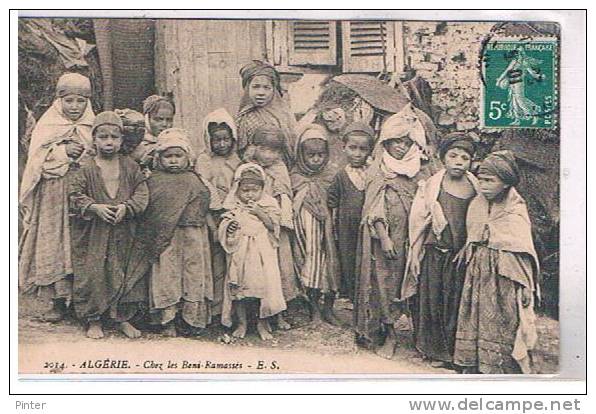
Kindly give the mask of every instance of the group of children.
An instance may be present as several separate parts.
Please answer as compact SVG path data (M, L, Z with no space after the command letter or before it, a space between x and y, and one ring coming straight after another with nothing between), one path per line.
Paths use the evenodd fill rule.
M391 359L398 343L397 323L405 314L413 320L415 347L436 365L454 367L465 372L502 373L531 372L530 352L536 340L533 306L539 290L536 280L539 271L525 203L515 189L520 174L511 152L493 152L482 162L477 177L470 172L475 150L473 141L464 134L452 134L444 138L438 151L444 168L435 169L433 148L427 143L424 127L410 106L385 120L378 138L368 123L352 122L341 130L343 153L330 163L330 137L324 125L310 124L299 129L282 99L279 76L273 67L255 60L240 71L245 93L235 120L223 108L210 113L203 122L203 152L196 157L188 132L173 127L175 105L163 96L153 96L144 101L146 135L129 156L121 154L123 125L119 115L108 111L92 115L90 80L78 74L65 74L58 80L56 100L33 131L27 166L21 184L21 208L24 227L20 248L20 278L22 289L52 301L45 318L57 322L71 304L91 338L102 338L105 321L110 321L131 339L142 335L135 323L142 317L161 327L164 335L197 335L219 314L223 325L233 328L233 336L243 339L252 320L263 341L272 338L272 322L280 330L292 328L283 315L290 301L303 297L313 321L341 325L333 310L338 296L353 302L353 325L359 345L374 347L379 355Z

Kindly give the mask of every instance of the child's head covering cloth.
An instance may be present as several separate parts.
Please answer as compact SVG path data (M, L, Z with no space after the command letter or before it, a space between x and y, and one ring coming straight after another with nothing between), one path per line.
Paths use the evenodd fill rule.
M224 209L231 210L235 208L240 202L238 199L236 194L240 183L242 181L243 175L249 174L256 178L260 177L263 183L265 182L265 173L261 166L255 163L250 162L248 163L242 164L235 170L234 177L230 191L224 201L223 206ZM266 196L264 192L262 197L266 197L268 202L272 199L270 196Z
M230 114L223 108L220 108L209 113L203 121L203 135L204 147L203 151L210 156L214 155L211 148L211 143L210 125L217 125L216 129L221 127L226 126L230 129L234 140L234 147L230 153L230 155L234 153L238 138L236 125L234 120ZM211 130L213 130L212 126Z
M68 95L73 94L82 96L87 98L91 97L92 92L90 80L86 77L80 74L76 73L66 73L61 76L58 80L56 88L56 96L61 98Z
M161 169L160 154L170 148L180 148L187 154L189 163L189 168L193 167L196 160L196 157L186 131L179 128L171 128L163 131L159 134L154 152L155 155L153 159L154 168Z
M304 143L309 140L314 139L319 139L323 141L328 145L328 136L325 128L317 124L309 124L303 129L299 136L296 148L296 166L297 171L306 176L316 174L324 170L329 160L329 154L320 168L315 171L306 165L304 151Z
M282 92L280 84L280 76L276 69L272 66L268 64L258 60L253 60L253 63L248 64L241 68L240 73L242 80L242 87L247 88L253 78L257 76L265 76L271 79L273 85L280 95L282 95Z
M473 140L468 136L464 133L459 133L455 132L448 135L443 139L439 147L439 156L442 161L446 154L450 149L457 148L461 149L467 152L471 156L469 157L474 157L475 151L475 145Z
M497 151L490 154L485 158L480 166L479 171L480 174L485 174L497 176L506 184L513 186L517 185L519 183L520 175L519 168L515 159L515 155L510 150L506 150L502 151Z
M113 125L118 127L122 132L123 128L123 123L119 115L112 111L104 111L97 115L93 123L92 130L92 134L94 134L96 130L99 126L106 125Z
M371 137L371 142L374 142L375 133L371 126L361 121L356 121L347 125L341 132L341 140L345 143L347 138L350 134L357 133Z

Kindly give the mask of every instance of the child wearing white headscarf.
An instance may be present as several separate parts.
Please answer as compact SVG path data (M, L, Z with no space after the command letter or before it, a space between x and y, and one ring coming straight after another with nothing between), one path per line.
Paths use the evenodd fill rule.
M24 229L20 239L19 252L19 283L22 291L35 293L47 300L52 300L52 306L43 317L49 321L56 321L62 319L64 305L68 306L72 297L72 281L69 275L73 274L71 255L71 243L69 227L68 199L66 185L67 175L93 152L91 131L95 116L90 104L91 86L89 79L77 73L66 73L59 78L56 88L56 99L52 105L39 120L32 133L27 162L20 186L20 195L19 199L21 216Z

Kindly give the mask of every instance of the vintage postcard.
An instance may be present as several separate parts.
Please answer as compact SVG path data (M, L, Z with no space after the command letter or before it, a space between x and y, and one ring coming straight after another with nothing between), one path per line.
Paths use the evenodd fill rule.
M558 374L560 367L560 247L561 59L563 28L559 21L486 20L348 19L328 13L315 18L107 18L83 13L70 17L18 16L18 161L19 169L18 370L20 375L111 374L425 374L429 375L490 374Z

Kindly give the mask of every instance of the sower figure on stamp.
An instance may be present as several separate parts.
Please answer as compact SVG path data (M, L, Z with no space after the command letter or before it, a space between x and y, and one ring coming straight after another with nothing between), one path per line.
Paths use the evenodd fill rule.
M408 240L408 216L419 181L430 176L430 167L422 162L427 143L423 126L415 115L408 111L396 114L387 119L383 125L375 153L379 153L367 174L366 192L359 238L358 261L358 276L356 280L356 300L354 308L354 320L358 343L365 345L383 345L376 350L381 357L392 358L397 344L395 325L399 319L407 310L401 294L402 283L405 269Z
M295 266L302 285L306 289L311 309L311 320L315 323L319 323L321 319L333 325L341 325L333 311L335 298L339 285L339 266L333 232L333 224L332 215L327 202L327 192L333 177L326 169L329 159L329 151L325 129L320 125L312 124L305 127L299 137L296 152L296 162L291 175L294 198L293 206L294 214L295 241L293 246ZM319 304L323 297L323 309Z
M467 241L458 258L461 263L467 265L459 312L455 346L454 363L464 367L464 373L502 374L507 373L532 373L531 351L537 340L534 309L535 298L540 300L540 291L538 283L539 265L532 237L530 220L525 202L514 187L519 181L519 171L512 151L499 151L489 154L480 166L478 177L481 193L474 198L469 207L467 215Z
M272 339L268 318L276 315L286 309L282 288L277 249L279 243L280 225L280 210L276 200L264 192L265 174L259 165L252 163L242 164L237 170L231 190L224 202L225 213L219 228L219 239L228 256L228 269L224 286L224 298L222 314L222 325L232 327L232 311L236 316L238 322L232 336L243 339L246 334L249 318L255 316L257 320L257 331L262 340Z
M443 139L439 152L442 161L445 167L426 181L421 181L412 205L409 218L409 235L410 245L407 268L402 291L402 298L411 298L411 305L415 346L426 358L430 359L433 366L452 368L457 319L464 276L462 269L457 267L453 259L463 246L466 239L466 228L465 224L467 209L473 197L480 192L477 179L469 172L475 149L473 140L462 133L453 133Z
M149 295L151 322L163 327L163 334L174 338L179 332L189 335L198 335L211 322L211 304L214 296L207 219L209 213L210 191L199 176L193 171L195 158L186 131L176 128L164 130L159 136L153 159L153 172L147 180L150 195L147 209L139 220L134 244L128 266L127 275L128 280L138 280L150 272Z
M73 304L78 317L88 324L87 337L99 339L104 336L103 328L105 319L115 321L122 332L130 338L139 337L141 333L129 322L147 303L147 281L143 278L136 280L127 280L125 273L134 234L135 220L146 208L149 196L145 178L139 166L131 159L119 154L122 141L122 121L116 113L107 111L98 115L93 125L92 133L97 155L91 159L74 174L69 186L71 209L76 215L71 221L72 253L74 275L73 292Z
M32 133L27 161L20 188L20 208L24 231L20 239L19 252L19 284L23 291L35 294L43 300L52 301L51 306L42 317L46 320L54 322L62 319L65 308L70 304L72 297L72 277L71 244L69 224L67 179L72 173L93 151L91 132L94 117L89 98L91 94L91 85L89 79L79 74L69 73L60 77L56 89L56 98L53 104L39 120Z
M237 153L237 130L233 117L223 108L219 108L206 116L203 122L203 131L204 149L197 159L195 170L204 180L211 184L212 188L217 194L219 205L225 199L231 188L235 171L242 162ZM214 295L212 303L213 316L221 315L222 309L225 273L226 273L226 254L218 239L218 227L222 210L217 210L212 201L212 210L206 219L210 231L211 261L213 276L213 285Z

